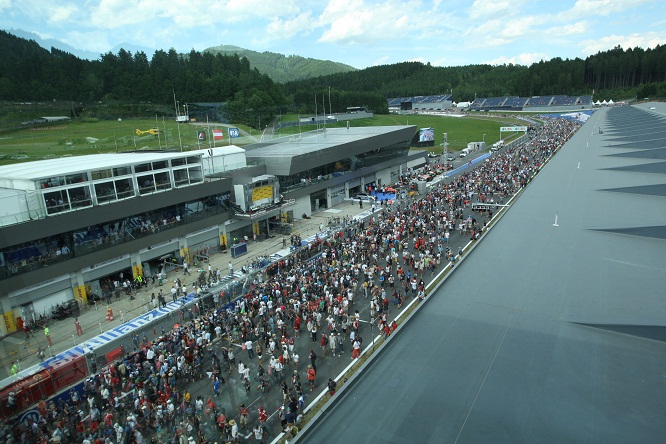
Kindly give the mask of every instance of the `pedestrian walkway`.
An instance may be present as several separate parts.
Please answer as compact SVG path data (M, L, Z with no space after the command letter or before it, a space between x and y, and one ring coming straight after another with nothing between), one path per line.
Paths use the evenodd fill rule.
M169 300L171 284L177 277L190 288L195 287L191 284L196 281L196 272L186 276L180 268L169 272L162 285L148 283L146 287L132 293L131 297L122 293L119 298L113 298L109 306L103 300L91 305L83 306L78 317L83 333L77 334L74 317L69 317L62 320L51 319L48 324L53 345L49 347L43 330L34 332L34 336L27 341L23 332L19 332L6 336L0 342L2 349L0 356L0 379L10 376L10 369L15 362L21 370L39 363L38 351L42 347L46 357L53 356L126 322L153 309L151 301L151 293L158 294L160 287ZM265 240L248 242L248 253L234 259L229 252L213 254L209 257L209 262L213 269L218 268L222 271L221 282L214 288L222 288L233 280L246 277L240 269L244 266L248 267L257 257L279 258L288 253L288 249L283 248L283 237L289 243L289 236L276 235ZM298 219L293 222L292 233L300 236L304 242L310 242L316 238L321 223L328 230L328 221L332 214L324 210L312 215L310 219ZM335 207L335 216L341 219L345 217L361 218L367 216L371 210L362 211L357 206L345 202ZM107 307L112 308L113 320L107 320ZM233 276L228 275L228 265L230 261L234 270ZM192 264L192 270L204 264Z

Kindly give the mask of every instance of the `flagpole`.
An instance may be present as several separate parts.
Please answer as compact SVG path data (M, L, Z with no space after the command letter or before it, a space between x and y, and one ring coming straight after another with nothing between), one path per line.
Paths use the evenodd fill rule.
M165 121L165 117L163 115L163 124L165 139L165 144L167 151L168 149L168 139L167 134Z
M211 148L211 135L209 123L208 114L206 114L207 120L207 127L206 125L208 136L209 148Z

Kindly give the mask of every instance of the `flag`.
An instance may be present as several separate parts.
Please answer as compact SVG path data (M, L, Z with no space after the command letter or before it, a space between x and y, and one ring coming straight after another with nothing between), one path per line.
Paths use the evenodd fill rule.
M197 131L197 135L198 141L205 141L206 139L206 135L205 131Z
M223 130L221 129L212 129L213 139L216 140L222 140L224 137Z
M229 131L229 137L231 138L235 138L240 137L240 131L238 128L230 127L228 131Z

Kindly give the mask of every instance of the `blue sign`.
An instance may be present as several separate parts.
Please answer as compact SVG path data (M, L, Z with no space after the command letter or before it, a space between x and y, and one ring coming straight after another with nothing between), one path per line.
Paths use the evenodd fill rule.
M240 131L239 129L234 127L231 127L228 129L229 133L229 137L231 138L235 138L240 137Z

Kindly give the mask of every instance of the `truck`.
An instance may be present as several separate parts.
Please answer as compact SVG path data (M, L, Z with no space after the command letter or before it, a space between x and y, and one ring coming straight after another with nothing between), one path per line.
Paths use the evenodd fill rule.
M465 157L472 152L472 149L470 148L465 148L460 152L459 156L460 158L464 158Z
M497 151L504 147L504 142L503 140L499 140L492 145L491 150L492 151Z

